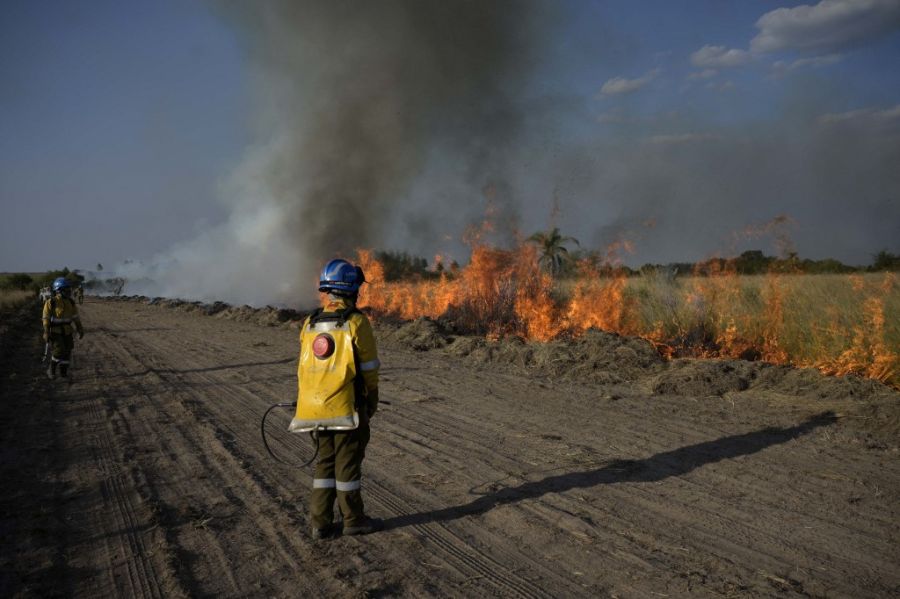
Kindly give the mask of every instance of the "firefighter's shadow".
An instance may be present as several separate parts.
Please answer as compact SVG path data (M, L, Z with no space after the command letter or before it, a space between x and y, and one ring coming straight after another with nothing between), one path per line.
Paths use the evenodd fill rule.
M688 473L697 468L720 461L756 453L768 447L784 443L807 434L820 427L832 425L838 418L830 411L815 416L795 426L786 428L769 428L692 445L661 453L639 460L616 460L595 469L558 475L501 489L478 497L471 502L430 511L398 516L385 520L385 528L399 528L407 526L450 521L464 517L483 514L494 508L555 493L607 484L629 482L654 482Z

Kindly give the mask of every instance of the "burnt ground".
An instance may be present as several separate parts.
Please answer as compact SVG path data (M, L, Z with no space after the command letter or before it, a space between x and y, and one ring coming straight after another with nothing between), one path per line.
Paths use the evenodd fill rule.
M0 597L100 596L167 597L331 596L550 597L880 597L900 595L900 394L875 382L749 362L683 360L665 364L642 341L594 332L579 340L542 345L512 341L496 343L454 335L428 321L381 328L382 398L392 402L376 415L363 477L368 512L386 520L385 532L312 542L304 505L312 472L272 461L260 443L259 418L270 403L294 399L297 337L288 314L169 309L178 306L88 298L81 310L88 334L78 346L72 386L43 377L37 306L0 315L0 448L3 488L0 498ZM284 433L289 415L278 411L268 424L274 450L286 458L306 460L313 450L307 437Z

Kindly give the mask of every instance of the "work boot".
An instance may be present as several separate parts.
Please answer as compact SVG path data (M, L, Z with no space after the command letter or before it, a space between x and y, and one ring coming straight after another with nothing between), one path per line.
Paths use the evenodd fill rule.
M343 535L364 535L383 530L384 524L382 520L368 517L360 523L354 526L344 526L343 531Z
M334 525L329 525L324 528L311 527L311 538L314 540L320 540L328 538L332 536L335 531Z

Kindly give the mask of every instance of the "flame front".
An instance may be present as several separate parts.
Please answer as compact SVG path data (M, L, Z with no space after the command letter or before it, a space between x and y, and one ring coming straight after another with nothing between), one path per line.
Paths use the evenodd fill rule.
M510 250L493 247L472 234L470 265L453 272L441 269L439 278L386 283L383 268L370 251L360 251L358 260L371 284L363 286L360 303L375 315L410 320L421 317L450 319L457 330L494 339L513 336L536 341L578 336L591 328L642 337L654 343L665 358L685 356L755 359L817 369L830 375L860 374L900 388L900 354L886 310L898 310L897 275L807 275L794 272L772 272L766 275L739 275L727 260L712 260L701 264L693 275L678 277L657 273L629 277L617 264L616 248L611 248L604 260L583 260L576 265L577 276L556 279L540 267L537 247L523 241Z

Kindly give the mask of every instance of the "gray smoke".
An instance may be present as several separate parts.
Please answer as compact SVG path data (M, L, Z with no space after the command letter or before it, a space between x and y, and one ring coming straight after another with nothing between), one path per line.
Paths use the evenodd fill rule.
M587 73L601 66L619 71L630 43L611 34L569 40L562 2L413 0L347 1L279 1L221 5L221 16L234 26L245 51L254 103L252 127L256 141L223 188L229 220L153 260L153 268L133 265L121 273L133 281L126 292L264 304L308 305L314 301L318 268L333 255L351 257L358 248L407 250L426 256L449 249L464 263L463 229L489 215L500 227L498 242L554 224L589 248L600 248L623 237L634 239L638 253L625 260L631 264L694 260L733 249L734 232L786 213L794 218L794 241L802 257L831 257L859 263L881 248L897 251L900 217L900 107L886 106L849 111L836 81L783 73L784 101L750 126L685 106L672 111L674 81L661 68L631 95L589 96L569 89L557 72ZM733 84L708 91L721 94L720 111L739 114L754 106L752 92ZM659 100L655 111L645 109L655 85Z
M247 53L256 105L253 125L258 140L224 192L230 204L230 221L154 261L161 266L147 275L162 294L256 303L311 301L318 267L333 255L352 257L358 248L401 247L425 241L437 234L439 198L452 213L483 214L485 189L505 211L503 222L515 222L515 205L501 190L510 148L520 132L523 116L518 99L535 63L538 25L545 31L551 23L534 2L510 1L489 2L429 0L353 1L284 0L221 6L221 14L234 25ZM413 182L424 177L442 198L426 197L427 216L412 194Z
M895 252L900 248L900 134L900 108L829 113L830 96L813 93L822 88L814 81L795 81L792 98L768 121L747 124L715 125L702 118L673 117L666 122L636 123L607 128L607 134L582 144L571 144L547 173L575 172L579 175L559 180L564 209L566 230L591 246L604 246L620 236L635 240L636 254L626 260L634 266L646 262L691 261L748 249L760 249L777 256L777 239L749 239L735 247L736 233L785 213L793 218L786 231L802 258L836 258L851 264L867 264L880 248ZM579 222L573 215L593 215Z
M295 254L313 262L383 244L386 223L398 217L412 181L439 152L445 167L457 172L465 183L475 189L504 174L504 157L519 131L522 117L515 101L531 69L537 11L527 2L448 2L441 0L397 0L389 2L270 2L236 17L257 73L266 119L262 124L264 139L278 139L278 149L270 154L263 174L272 198L281 209L283 233Z

